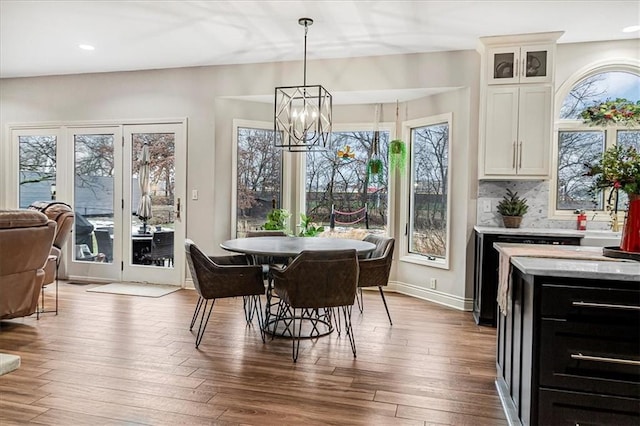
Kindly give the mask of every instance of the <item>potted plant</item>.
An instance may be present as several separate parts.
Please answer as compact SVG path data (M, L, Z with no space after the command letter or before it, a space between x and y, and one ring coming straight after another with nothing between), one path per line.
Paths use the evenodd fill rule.
M405 170L407 153L406 146L403 140L395 139L390 142L389 147L389 156L391 169L394 170L398 169L402 172Z
M377 158L373 158L368 162L367 167L369 176L370 175L381 175L382 173L383 167L383 163L381 159Z
M300 215L301 219L301 223L300 226L301 230L299 234L300 237L314 237L325 231L323 226L316 226L316 224L311 222L311 218L302 212Z
M513 192L509 189L507 189L507 193L499 203L497 207L497 210L502 216L505 228L519 228L523 216L528 210L527 200L519 197L517 192Z
M286 223L287 219L291 216L287 209L277 209L273 208L268 214L267 217L267 221L262 227L263 230L286 230Z
M621 251L636 253L640 252L640 152L633 147L629 146L616 145L609 148L605 151L601 159L594 164L585 164L587 171L584 175L593 177L593 182L590 191L595 198L601 189L611 188L608 199L607 208L611 213L614 226L617 222L618 202L618 192L622 191L627 194L629 201L620 249Z

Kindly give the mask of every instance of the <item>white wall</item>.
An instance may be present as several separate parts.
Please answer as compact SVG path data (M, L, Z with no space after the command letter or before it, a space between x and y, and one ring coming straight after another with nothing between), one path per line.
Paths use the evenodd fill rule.
M0 80L0 123L2 130L0 146L0 207L11 208L7 203L6 164L8 150L7 127L8 123L25 123L149 119L188 117L188 150L187 191L199 189L198 201L188 201L187 237L196 238L206 251L217 251L219 243L230 236L232 118L271 121L271 105L227 99L234 96L272 95L274 86L299 84L302 76L301 62L290 62L79 75ZM451 269L447 271L401 262L395 263L394 276L400 290L461 307L468 307L473 296L470 277L473 272L468 260L475 215L479 79L480 57L474 50L435 53L314 61L309 62L307 79L310 84L321 84L331 91L391 90L396 89L459 87L463 89L411 102L408 106L408 119L445 112L453 112L455 137L452 142L454 175L452 212ZM572 71L569 63L588 63L591 57L608 54L621 47L627 51L637 47L637 40L617 43L596 43L559 46L557 56L558 70L556 79L559 85ZM369 120L365 108L335 107L335 122L360 122ZM438 278L438 293L426 291L427 275ZM403 230L404 220L397 220L395 232ZM393 121L393 117L384 116L384 121Z

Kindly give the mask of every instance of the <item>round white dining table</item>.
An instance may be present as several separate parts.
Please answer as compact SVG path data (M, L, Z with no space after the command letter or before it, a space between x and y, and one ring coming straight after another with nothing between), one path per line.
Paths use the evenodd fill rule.
M228 240L220 244L220 247L228 251L257 256L290 257L295 257L305 250L320 251L327 251L355 249L360 256L372 252L376 246L372 243L360 240L329 238L307 237L269 237L262 237L240 238Z

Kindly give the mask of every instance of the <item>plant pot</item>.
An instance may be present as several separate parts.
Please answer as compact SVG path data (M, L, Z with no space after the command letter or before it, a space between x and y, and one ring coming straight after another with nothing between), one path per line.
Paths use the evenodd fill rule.
M395 140L390 143L390 149L392 154L398 154L402 153L402 146L404 143L404 142L397 140Z
M502 217L504 225L507 228L519 228L522 220L522 216L504 216Z

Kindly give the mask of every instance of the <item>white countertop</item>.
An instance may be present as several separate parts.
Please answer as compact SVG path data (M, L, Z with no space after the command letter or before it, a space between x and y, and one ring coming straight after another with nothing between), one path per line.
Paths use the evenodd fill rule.
M628 261L610 258L603 260L594 260L578 259L582 256L585 257L591 255L602 255L602 247L572 246L562 246L544 247L549 253L544 255L551 257L521 256L514 254L510 259L512 264L526 274L559 277L593 279L631 281L640 282L640 262ZM502 248L516 247L527 247L539 249L541 247L525 244L494 243L494 247L500 252ZM564 256L571 256L572 251L577 258L567 258ZM553 252L557 252L559 258L554 258Z
M537 258L533 257L511 257L511 263L525 274L550 276L559 277L593 279L631 281L640 282L640 262L604 261L593 261L587 260L565 259Z

